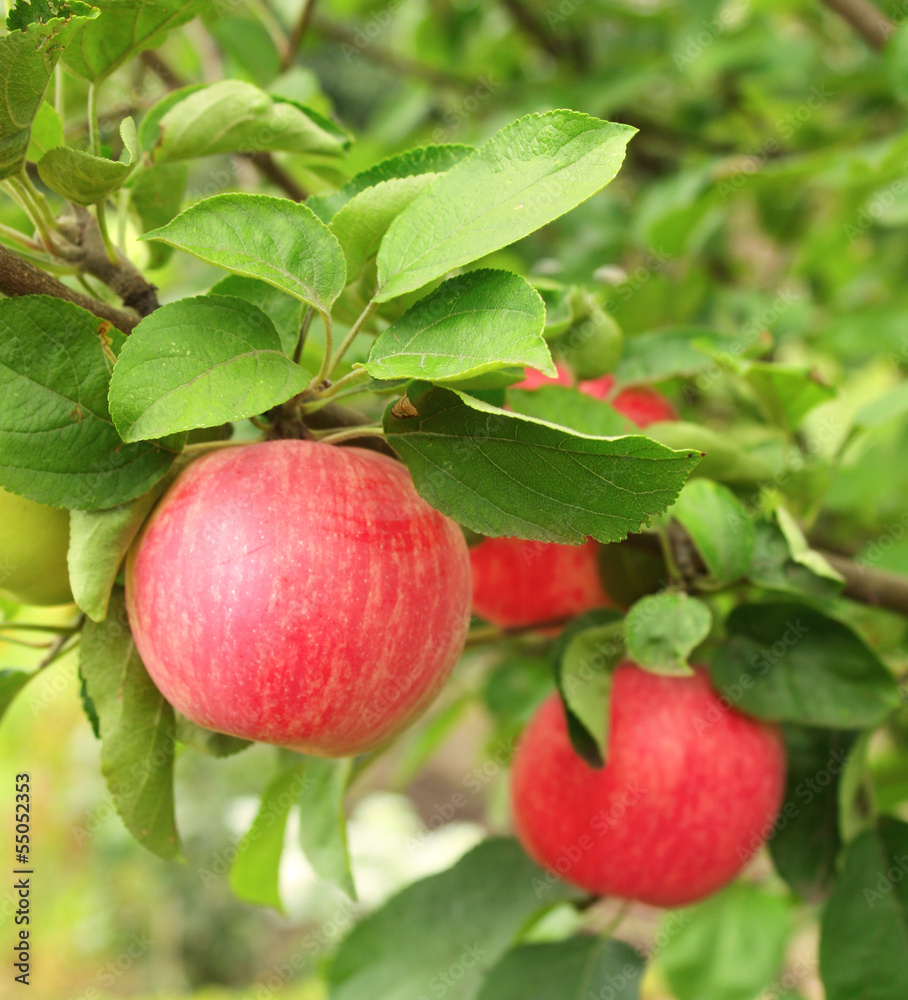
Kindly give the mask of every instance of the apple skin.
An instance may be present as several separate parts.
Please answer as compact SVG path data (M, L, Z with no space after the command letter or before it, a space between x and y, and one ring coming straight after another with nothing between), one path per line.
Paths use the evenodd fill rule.
M21 604L48 606L67 604L73 600L68 577L67 556L69 537L69 511L43 505L21 496L0 489L0 591Z
M284 439L223 450L203 456L182 472L159 504L127 556L126 607L138 650L157 686L176 709L203 727L316 755L345 757L381 746L413 721L438 694L462 650L469 621L470 575L467 549L460 527L419 498L403 465L369 450Z
M625 416L642 429L654 422L677 420L679 415L669 401L659 391L646 387L633 387L620 390L610 401L613 408ZM604 375L597 379L581 382L578 387L580 391L596 399L607 399L613 390L615 382L613 375Z
M657 677L626 661L616 668L611 698L611 724L607 762L603 769L592 769L572 750L563 709L556 694L544 703L523 734L514 759L511 783L512 809L518 836L530 856L551 872L594 894L614 896L663 907L686 905L714 893L734 878L770 834L782 802L786 776L785 748L779 730L725 707L711 687L705 667L688 677Z
M470 550L473 584L473 610L485 620L502 628L526 626L570 618L596 607L607 606L610 602L601 585L597 558L599 545L594 540L578 546L510 538L487 538Z

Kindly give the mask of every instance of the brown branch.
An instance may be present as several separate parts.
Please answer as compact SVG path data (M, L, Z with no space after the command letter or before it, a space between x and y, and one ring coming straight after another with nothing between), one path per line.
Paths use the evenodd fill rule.
M299 16L293 27L287 40L287 46L283 55L281 69L285 72L290 69L294 62L296 55L309 28L316 4L316 0L302 0L302 8Z
M460 89L469 89L475 86L476 82L452 73L400 56L388 49L381 47L358 31L333 21L317 13L312 19L311 26L322 37L347 47L349 56L360 55L368 61L397 73L417 77L439 87L454 87Z
M502 4L508 11L514 21L527 37L534 41L546 52L556 60L562 58L565 53L565 48L560 39L551 33L533 11L520 0L502 0Z
M908 615L908 576L870 567L836 553L819 548L815 549L845 580L843 595L851 600ZM673 555L679 565L702 565L700 558L686 532L670 532ZM642 533L630 535L623 544L638 550L661 555L659 539L653 534ZM685 584L696 582L688 578L685 572Z
M108 321L115 327L125 334L129 334L139 322L138 318L100 301L73 290L48 273L26 261L4 246L0 245L0 293L9 296L34 295L48 295L60 298L78 305L100 318Z
M134 309L143 318L158 308L157 290L127 258L118 252L116 264L109 259L95 219L84 207L74 206L75 216L59 219L60 231L76 249L72 252L65 252L64 256L82 270L95 277L113 290L127 307Z
M280 166L269 152L258 152L237 154L252 163L260 174L285 192L289 198L297 202L305 201L307 193L284 168ZM177 90L188 84L157 52L150 50L142 53L140 57L144 66L154 72L168 90Z
M887 41L897 28L891 19L870 0L822 0L826 5L851 24L857 33L872 47L878 51L883 49Z
M845 579L844 595L858 602L885 608L908 615L908 576L870 567L834 553L820 551L827 560Z

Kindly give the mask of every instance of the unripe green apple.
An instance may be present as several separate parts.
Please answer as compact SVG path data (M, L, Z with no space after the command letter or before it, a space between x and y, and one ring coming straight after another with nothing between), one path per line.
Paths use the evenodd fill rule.
M623 333L614 318L597 305L592 304L588 315L573 325L558 342L556 348L580 380L594 379L612 372L620 359L623 347Z
M56 605L70 603L72 599L67 568L67 554L69 539L69 511L45 506L0 488L0 591L19 603L35 605Z

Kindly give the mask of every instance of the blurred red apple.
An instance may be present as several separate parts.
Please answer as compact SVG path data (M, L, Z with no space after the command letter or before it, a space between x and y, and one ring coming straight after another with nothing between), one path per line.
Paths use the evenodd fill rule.
M127 564L127 607L138 650L158 688L180 712L203 727L327 757L357 754L383 744L413 721L436 696L462 650L469 619L470 577L466 545L459 527L419 498L403 465L372 451L286 439L221 450L200 458L181 474L158 505L130 553Z
M633 387L620 390L609 400L613 408L642 428L656 422L678 419L678 415L671 403L659 392L647 387ZM607 399L614 389L615 381L613 375L605 375L597 379L581 382L578 387L580 391L596 399Z
M484 619L503 628L524 626L567 619L609 602L601 584L597 560L598 544L594 541L577 546L509 538L488 538L470 550L473 584L473 610Z
M785 751L779 730L734 711L714 693L704 667L688 678L651 675L628 661L615 670L611 702L611 724L605 768L590 768L570 745L563 708L557 695L545 702L524 733L513 761L512 804L516 831L527 852L540 864L569 882L598 895L610 895L665 907L686 905L719 890L737 874L770 834L783 798L786 773Z

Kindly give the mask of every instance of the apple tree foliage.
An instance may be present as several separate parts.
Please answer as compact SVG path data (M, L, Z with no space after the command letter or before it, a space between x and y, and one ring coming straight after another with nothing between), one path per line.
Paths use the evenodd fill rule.
M728 706L783 725L789 756L789 791L761 868L702 905L668 915L652 947L641 949L584 921L591 901L538 869L509 836L489 837L448 870L416 882L359 921L333 954L327 976L331 1000L418 1000L441 989L452 1000L636 997L651 974L683 1000L739 1000L781 994L794 925L819 923L819 967L828 1000L908 996L908 777L906 519L905 171L908 46L900 29L871 65L843 24L822 21L820 10L654 9L650 30L629 14L603 5L570 0L518 21L552 87L526 86L528 42L517 30L498 43L492 13L475 4L451 4L440 29L424 11L420 49L441 65L439 88L461 85L485 59L496 67L472 97L433 117L420 89L395 132L386 120L361 150L313 76L281 72L272 38L259 22L206 0L17 0L0 41L0 181L5 199L0 245L0 487L70 513L69 580L80 613L53 652L77 647L82 703L100 744L103 775L122 821L145 847L168 860L182 857L174 804L173 762L184 752L229 756L246 744L178 717L151 683L129 633L120 576L123 558L157 499L188 461L222 444L284 435L381 447L405 463L421 496L475 535L572 544L598 539L605 578L626 586L625 611L595 610L550 633L499 634L476 622L463 670L469 697L444 700L407 736L411 769L427 761L469 702L483 705L495 739L513 743L534 707L557 684L577 751L596 767L606 758L610 672L624 655L657 674L683 675L704 660ZM275 750L275 772L263 777L259 809L229 875L234 892L253 903L281 908L278 874L291 807L299 806L301 844L315 872L355 899L345 833L344 794L372 760L327 761ZM682 419L637 430L611 404L563 386L515 390L527 366L554 377L556 360L629 387L657 385L677 403ZM358 73L377 54L367 33L315 20L338 67L339 51ZM222 49L225 78L206 83L174 31L192 22ZM124 109L113 104L131 67L158 67ZM0 675L0 711L34 676L25 670ZM152 53L160 46L191 69L183 81ZM5 606L4 632L27 627L27 611ZM244 166L237 183L216 172L226 156ZM646 29L662 41L636 71ZM759 88L747 90L742 64L762 66ZM338 103L352 102L350 80L334 82ZM782 17L798 19L798 32L776 30ZM72 128L73 99L88 124Z

